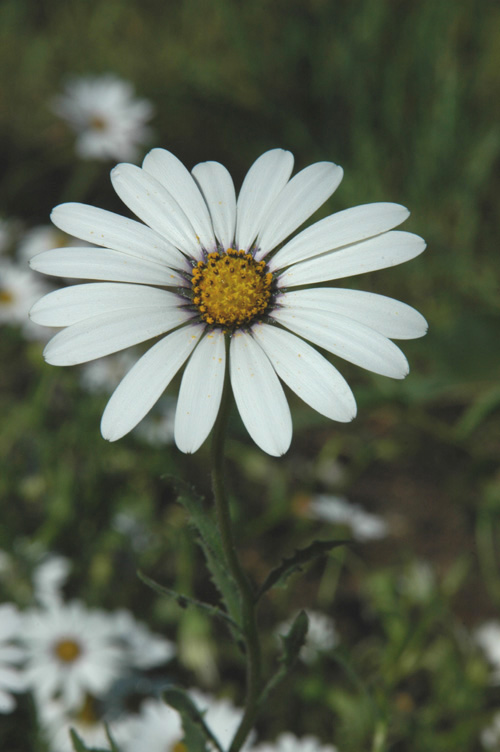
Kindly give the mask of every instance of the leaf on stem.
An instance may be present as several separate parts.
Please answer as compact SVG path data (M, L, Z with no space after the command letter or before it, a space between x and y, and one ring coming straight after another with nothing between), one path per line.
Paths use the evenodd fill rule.
M283 647L283 653L280 659L286 668L290 668L294 663L298 657L301 649L305 643L309 625L309 619L305 611L301 610L294 620L289 631L286 635L280 635Z
M92 748L87 747L84 742L81 738L73 728L71 728L70 733L71 739L75 752L119 752L117 747L112 741L108 732L108 738L112 745L111 750L107 750L100 748L90 747Z
M185 609L191 606L195 607L212 616L223 621L233 630L241 634L241 630L238 624L231 618L227 612L217 607L173 590L158 583L145 575L141 571L137 571L138 577L147 585L161 595L164 595L175 600L180 607Z
M237 584L227 568L223 549L221 544L220 535L216 522L203 506L203 497L199 496L193 487L179 479L169 476L168 479L176 491L178 502L183 505L190 517L190 521L198 531L198 542L202 549L213 581L221 595L228 611L233 621L239 624L240 618L240 604Z
M218 752L225 752L220 744L206 724L203 715L199 710L191 698L185 691L175 687L165 690L162 694L163 700L170 706L179 712L182 718L183 727L185 735L185 743L189 752L207 752L206 742L210 743L210 748L215 747Z
M303 566L313 561L314 559L327 553L339 546L351 543L351 540L327 540L323 541L316 541L304 549L299 549L291 556L284 559L279 566L272 570L260 588L256 595L257 602L265 592L276 586L283 585L289 576L295 572L302 570Z

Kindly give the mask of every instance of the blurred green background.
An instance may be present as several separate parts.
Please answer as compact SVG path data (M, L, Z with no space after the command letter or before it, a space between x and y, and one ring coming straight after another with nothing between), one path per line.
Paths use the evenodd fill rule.
M113 162L77 162L73 134L48 106L70 77L112 72L134 84L136 94L154 103L152 146L167 147L189 166L212 158L226 164L239 187L249 165L262 151L279 146L295 153L297 170L313 161L330 160L344 166L345 179L318 216L366 202L397 201L413 212L404 228L425 237L429 249L413 262L354 280L353 286L397 297L419 309L430 322L426 338L403 344L412 370L405 382L392 382L341 364L358 400L359 416L349 427L330 423L293 400L295 433L291 451L278 461L254 448L234 414L228 451L235 514L245 563L257 580L293 548L333 534L332 527L298 514L301 499L320 492L342 494L389 521L391 533L386 539L330 556L269 600L261 616L265 631L298 607L318 607L333 616L342 637L339 651L311 668L299 666L286 696L279 696L258 729L269 738L287 728L298 734L313 733L343 751L437 752L481 750L481 731L500 707L500 691L489 683L488 667L470 636L480 623L499 616L500 594L498 535L500 516L499 254L500 136L500 6L492 0L424 0L412 3L401 0L286 0L161 2L157 0L2 0L0 7L0 215L27 228L47 222L52 206L71 199L123 212L107 177ZM0 547L19 561L17 575L1 583L1 596L22 606L33 547L65 554L74 561L73 592L91 605L113 608L125 605L187 648L181 669L193 683L201 672L189 650L193 636L216 656L220 677L203 680L242 702L242 676L238 658L212 625L155 598L134 575L137 568L180 589L216 597L199 567L199 555L165 474L181 473L209 496L209 447L189 458L171 446L152 448L129 436L115 445L104 443L97 427L106 398L83 393L76 369L56 369L42 363L40 344L25 341L17 328L3 326L0 339L0 497L2 505ZM422 599L401 589L401 575L424 563L432 573L431 584ZM139 546L113 523L117 514L129 515L148 542ZM4 729L18 722L6 715Z

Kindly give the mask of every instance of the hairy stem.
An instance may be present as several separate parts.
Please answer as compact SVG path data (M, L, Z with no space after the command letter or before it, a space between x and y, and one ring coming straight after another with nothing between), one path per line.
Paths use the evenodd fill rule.
M258 701L261 688L261 656L259 636L256 623L256 608L253 588L240 562L235 548L228 500L224 482L224 444L229 406L229 397L226 378L226 384L218 417L213 432L212 455L212 482L217 516L223 549L225 554L227 565L237 584L240 596L241 612L241 623L246 649L246 699L244 715L228 752L239 752L253 726L258 708Z

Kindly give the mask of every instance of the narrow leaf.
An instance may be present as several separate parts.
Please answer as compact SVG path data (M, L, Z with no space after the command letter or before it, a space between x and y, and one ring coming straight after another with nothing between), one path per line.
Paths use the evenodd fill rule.
M197 608L210 615L225 622L233 630L241 635L241 630L238 624L222 609L218 607L180 593L174 590L164 586L156 582L138 570L138 577L147 585L161 595L164 595L175 600L180 607L185 609L191 606Z
M351 543L349 540L326 540L324 541L316 541L304 549L299 549L291 556L284 559L279 566L271 571L256 595L256 601L266 592L277 585L282 585L290 575L297 571L301 571L303 566L313 561L314 559L327 553L339 546Z
M84 742L75 730L74 728L70 728L70 733L71 739L75 752L110 752L111 751L105 749L92 747L87 747ZM113 745L111 752L117 752L118 752L117 747Z
M290 668L298 657L301 649L305 643L309 625L309 619L305 611L301 610L294 620L288 634L280 636L283 644L283 653L281 660L286 668Z
M188 745L189 752L207 752L205 741L213 745L220 752L225 752L220 744L206 724L203 715L199 710L187 692L175 687L166 690L162 694L163 700L169 705L179 712L182 718L184 728L186 735L193 732L193 727L196 729L203 740L203 746L198 748Z
M213 516L206 511L203 504L203 497L199 496L193 487L178 478L173 478L169 476L168 479L178 494L177 501L183 505L190 517L190 521L198 532L198 541L202 549L213 581L221 595L228 611L233 620L239 623L240 619L240 603L237 585L227 567L218 528Z

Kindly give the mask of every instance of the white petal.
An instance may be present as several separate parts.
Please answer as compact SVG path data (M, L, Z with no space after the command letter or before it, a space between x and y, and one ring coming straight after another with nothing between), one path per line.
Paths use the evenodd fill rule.
M139 285L101 282L75 285L53 291L42 298L33 306L30 312L30 317L35 323L46 326L65 327L94 316L107 313L121 309L136 308L143 306L178 307L184 302L178 295L158 288Z
M403 222L409 215L409 211L401 205L392 203L372 203L351 208L338 212L323 219L309 227L297 235L278 251L268 264L269 268L273 272L288 265L314 257L331 250L369 238L392 229Z
M186 281L179 273L155 262L143 260L118 251L107 249L87 247L79 248L66 248L49 250L38 254L30 260L29 264L32 269L45 274L67 278L105 280L167 286L186 286Z
M175 425L174 429L175 441L180 450L187 453L194 453L206 439L212 428L218 412L224 383L226 357L225 352L225 338L223 332L218 329L205 335L191 356L184 372L180 388L175 417Z
M273 318L296 333L332 353L361 367L379 374L395 378L404 378L409 372L407 360L399 348L388 339L374 330L347 317L338 314L303 309L295 312L288 309L276 309L272 314Z
M191 174L179 159L170 152L164 149L156 148L148 153L143 162L143 169L161 183L180 206L192 225L204 248L211 251L215 246L215 238L209 212L202 194Z
M178 268L187 268L187 262L184 256L170 243L148 227L133 220L96 207L77 203L67 203L55 207L51 214L51 220L60 229L69 234L96 245L114 249L141 258L154 261Z
M308 219L334 192L342 180L343 172L341 167L329 162L321 162L309 166L297 174L282 190L271 205L262 221L262 231L258 234L257 245L261 248L256 255L257 260L261 259Z
M237 204L236 244L238 249L247 249L251 246L262 226L262 221L268 209L288 181L293 169L294 158L290 152L280 149L273 149L261 155L253 164L246 175L241 188Z
M424 336L427 330L427 323L423 316L413 308L402 302L385 296L369 292L339 288L314 288L309 289L289 291L278 297L277 302L280 306L293 310L304 309L310 309L321 310L346 316L370 327L387 337L395 339L410 339Z
M231 339L230 354L230 376L234 397L243 422L253 440L264 451L273 456L280 456L288 450L292 435L292 423L289 407L281 384L267 356L250 334L239 330Z
M160 335L189 320L194 314L178 309L143 306L138 309L129 309L124 317L123 310L101 315L76 323L56 334L45 347L44 356L48 364L64 366L79 364L113 353Z
M356 416L356 403L350 387L335 367L312 347L298 337L285 330L272 326L263 324L253 327L252 334L267 355L278 375L298 396L319 413L331 419L343 422L350 422Z
M177 372L182 366L196 345L205 327L199 324L193 324L182 328L166 336L147 351L130 370L115 390L108 403L103 414L101 424L101 432L104 438L114 442L126 434L136 426L155 404Z
M193 169L192 173L202 192L210 212L215 234L221 245L226 249L233 246L236 220L236 196L233 182L230 173L222 164L215 162L205 162L196 165Z
M177 202L163 186L154 178L139 167L129 164L120 164L111 171L111 179L116 192L122 200L139 218L181 250L197 259L201 259L201 244L191 223Z
M425 241L417 235L401 231L391 231L381 235L329 253L319 258L314 258L294 265L280 275L278 279L278 287L288 287L327 281L346 277L390 267L407 261L421 254L426 246Z
M1 689L0 690L0 713L9 713L13 711L16 707L16 703L13 697L8 693Z

